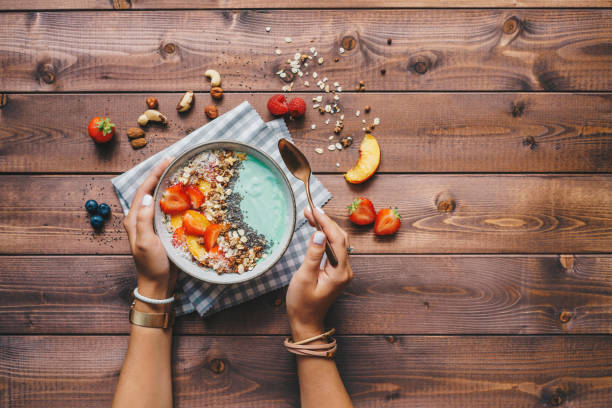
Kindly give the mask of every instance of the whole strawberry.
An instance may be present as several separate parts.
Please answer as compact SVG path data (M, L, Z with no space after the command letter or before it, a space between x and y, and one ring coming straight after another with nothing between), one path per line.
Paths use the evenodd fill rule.
M280 94L276 94L269 99L267 103L267 107L271 114L275 116L280 116L284 115L288 112L288 108L286 99L284 95Z
M306 109L306 105L305 101L301 98L296 97L289 101L288 107L289 115L293 118L298 118L304 115Z

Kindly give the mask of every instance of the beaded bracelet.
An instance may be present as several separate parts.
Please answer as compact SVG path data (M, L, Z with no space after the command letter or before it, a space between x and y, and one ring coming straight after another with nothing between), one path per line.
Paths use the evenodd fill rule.
M173 295L172 297L165 299L153 299L142 295L138 292L138 288L136 287L133 292L134 297L139 300L146 303L160 305L173 303L175 299Z

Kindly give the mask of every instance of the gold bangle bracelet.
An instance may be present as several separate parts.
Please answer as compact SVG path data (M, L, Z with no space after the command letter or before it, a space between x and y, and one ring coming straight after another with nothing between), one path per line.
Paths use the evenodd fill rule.
M161 328L165 329L173 326L175 319L175 312L176 311L172 310L166 313L148 313L139 311L134 309L135 302L131 304L130 310L129 319L131 323L139 326L153 328Z

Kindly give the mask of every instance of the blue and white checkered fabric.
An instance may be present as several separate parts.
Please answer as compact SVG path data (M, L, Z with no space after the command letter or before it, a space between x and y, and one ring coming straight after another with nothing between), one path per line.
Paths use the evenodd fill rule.
M297 214L296 230L284 257L271 269L254 280L232 285L220 285L203 282L181 272L178 281L175 307L178 314L186 314L196 311L201 315L210 314L244 302L288 284L294 271L298 268L304 257L309 239L314 230L306 222L302 212L307 205L304 184L289 173L283 162L277 148L277 143L280 138L292 139L284 121L280 119L265 123L248 102L244 102L235 108L191 133L179 141L151 157L130 170L111 180L125 214L127 214L136 191L151 170L166 156L176 156L195 145L208 141L221 140L236 140L256 146L272 157L286 173L295 194ZM323 206L332 196L314 175L311 179L311 192L314 203L318 206Z

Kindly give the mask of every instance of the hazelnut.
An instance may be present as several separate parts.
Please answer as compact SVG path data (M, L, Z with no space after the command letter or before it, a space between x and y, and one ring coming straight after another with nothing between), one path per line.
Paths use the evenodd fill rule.
M216 106L214 105L208 105L210 106L206 106L204 110L206 115L209 119L214 119L218 117L218 110Z
M339 57L335 57L334 60L334 62L338 62L339 61Z
M345 148L349 147L352 143L353 141L352 137L348 136L349 137L343 137L340 141L340 142L344 148Z
M364 109L365 113L369 113L371 109L370 105L366 105Z
M337 125L334 129L334 133L339 134L341 133L342 128L338 126Z
M386 70L387 69L383 68L380 70L381 75L385 75L386 74Z
M212 87L210 91L211 96L216 99L221 99L223 95L223 91L221 87Z
M392 44L392 39L390 38L387 39L387 44L390 45Z
M157 109L159 105L158 103L158 99L154 97L149 97L146 99L146 103L150 110L151 109Z

